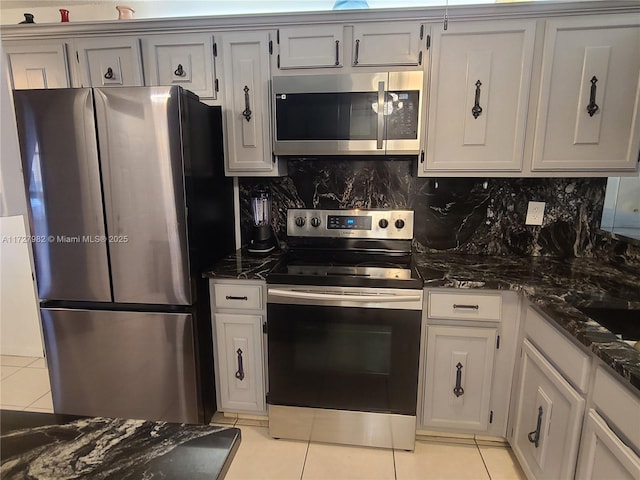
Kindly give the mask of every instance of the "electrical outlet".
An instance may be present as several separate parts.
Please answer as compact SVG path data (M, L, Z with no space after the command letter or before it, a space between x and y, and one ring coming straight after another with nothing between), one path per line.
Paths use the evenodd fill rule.
M544 216L545 202L530 201L528 204L527 216L525 221L526 225L542 225Z

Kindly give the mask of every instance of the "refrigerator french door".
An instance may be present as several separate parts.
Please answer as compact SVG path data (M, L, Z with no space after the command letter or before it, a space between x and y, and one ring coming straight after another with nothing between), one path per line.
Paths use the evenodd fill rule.
M55 411L59 413L112 416L197 423L208 421L214 410L211 338L206 281L199 276L206 265L233 249L233 206L231 181L223 176L220 108L208 107L180 87L130 87L96 89L27 90L13 92L30 214L43 328Z

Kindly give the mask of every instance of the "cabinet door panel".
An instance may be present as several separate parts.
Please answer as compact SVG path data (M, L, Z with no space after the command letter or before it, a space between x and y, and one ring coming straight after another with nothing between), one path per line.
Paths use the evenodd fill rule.
M386 23L374 23L356 24L353 28L354 41L353 46L353 66L419 65L421 61L421 41L424 37L425 33L424 27L415 22L388 22Z
M524 340L520 377L517 393L517 408L514 435L512 446L523 468L529 478L573 478L581 424L584 407L584 400L535 348L529 341Z
M193 34L176 36L166 35L148 36L144 38L146 72L149 85L179 85L201 97L210 98L216 98L216 93L214 88L215 70L214 72L213 37L208 34Z
M119 37L117 38L82 39L75 42L78 53L83 86L103 87L112 86L144 86L139 40L131 37Z
M341 67L343 63L343 26L321 25L323 26L313 26L285 28L279 30L279 45L280 51L279 69L327 67Z
M604 420L592 408L588 415L583 434L576 478L583 480L637 480L640 476L640 457L617 437Z
M66 45L61 43L44 44L34 45L15 45L2 46L6 53L10 69L13 89L33 89L66 88L70 87L67 64Z
M262 340L262 315L245 315L216 313L214 316L219 378L220 398L222 404L218 407L223 411L243 411L257 413L265 413L265 401L262 362L263 355Z
M548 20L545 38L541 85L534 143L533 169L541 171L562 170L589 171L634 170L637 164L640 141L639 109L640 99L640 25L636 17L626 16Z
M275 165L272 161L269 121L269 53L268 48L269 32L245 32L225 33L222 37L222 45L224 68L224 83L222 87L224 94L225 123L226 159L227 173L235 175L273 175L275 171Z
M489 171L493 170L518 171L522 169L525 131L534 41L535 21L500 22L454 26L445 31L441 29L434 33L434 47L427 134L427 156L423 171Z
M496 335L496 328L480 328L437 326L429 326L427 332L427 350L424 419L424 425L432 427L449 427L477 431L485 431L488 426Z

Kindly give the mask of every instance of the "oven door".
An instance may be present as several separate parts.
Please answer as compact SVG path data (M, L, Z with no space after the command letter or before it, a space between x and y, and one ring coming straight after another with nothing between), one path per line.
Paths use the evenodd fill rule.
M391 290L342 288L339 293L322 291L317 287L291 287L291 297L287 293L287 287L269 288L268 313L269 404L412 415L416 415L422 292L403 290L397 298Z
M384 155L389 153L408 154L417 154L419 150L419 138L422 80L422 72L395 72L363 74L341 75L286 76L273 78L274 150L275 155L342 155L365 154Z

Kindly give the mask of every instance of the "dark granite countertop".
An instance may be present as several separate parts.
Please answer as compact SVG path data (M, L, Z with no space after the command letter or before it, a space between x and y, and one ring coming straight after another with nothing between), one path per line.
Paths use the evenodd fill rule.
M178 480L223 479L240 444L240 429L207 425L191 425L135 420L81 417L53 414L0 410L0 476L4 479L46 478L50 480L75 478L136 479L168 478Z
M640 310L640 272L630 268L624 269L601 260L585 258L560 259L551 257L527 257L462 255L458 253L414 253L414 260L426 287L495 289L521 291L546 316L551 319L570 337L599 357L640 391L640 353L595 321L575 308L592 306ZM281 258L282 251L262 258L251 257L241 250L216 264L205 276L211 278L265 279Z
M253 256L244 249L239 249L235 253L231 254L217 262L211 269L207 270L203 273L203 277L207 278L226 279L238 279L265 280L266 276L276 265L284 253L282 250L277 250L266 256Z
M640 391L640 353L588 316L579 311L576 307L618 308L640 310L640 271L634 273L631 269L622 269L600 260L583 258L561 259L546 257L509 257L448 254L415 254L414 258L427 287L502 289L520 291L547 317L553 320L564 332L600 358Z

